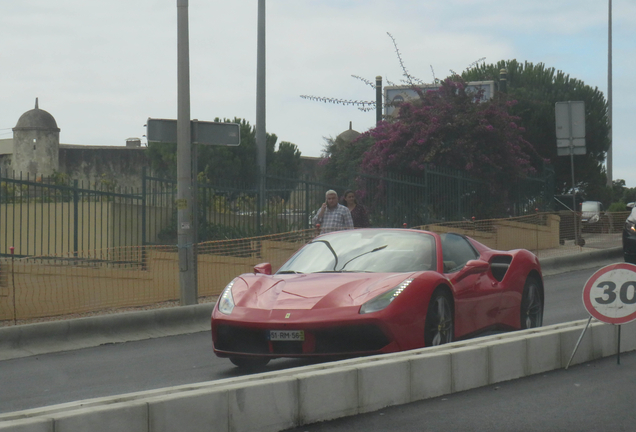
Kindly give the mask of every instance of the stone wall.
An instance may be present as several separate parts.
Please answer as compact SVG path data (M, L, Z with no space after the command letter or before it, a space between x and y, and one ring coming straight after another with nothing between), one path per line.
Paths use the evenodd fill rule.
M151 167L144 147L86 146L61 144L59 151L59 171L66 174L71 178L93 185L98 180L105 181L116 187L124 187L141 188L143 167Z
M510 219L499 219L487 230L475 229L471 230L448 226L431 224L420 227L422 229L439 233L453 232L466 235L493 249L504 251L514 249L526 249L538 254L538 250L553 249L559 247L559 230L561 218L557 215L551 214L545 214L545 225L526 223Z

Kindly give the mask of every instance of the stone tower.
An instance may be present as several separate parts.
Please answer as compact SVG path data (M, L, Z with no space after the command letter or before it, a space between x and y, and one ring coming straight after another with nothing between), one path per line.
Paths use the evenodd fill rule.
M23 177L29 176L33 178L42 175L48 176L59 169L59 129L53 116L46 111L39 109L36 97L35 108L24 113L19 119L13 130L13 144L12 167L17 177L21 173Z
M356 139L360 134L360 133L352 129L352 122L350 121L349 125L349 129L343 132L337 136L337 139L339 139L347 143L350 143Z

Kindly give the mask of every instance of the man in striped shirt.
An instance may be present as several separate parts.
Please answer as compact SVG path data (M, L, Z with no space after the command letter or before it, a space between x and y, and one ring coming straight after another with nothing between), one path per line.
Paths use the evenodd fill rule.
M353 229L353 221L350 212L348 208L338 203L338 194L333 190L328 190L325 195L326 197L326 201L317 212L312 221L314 225L320 224L321 228L321 234L329 232L347 229Z

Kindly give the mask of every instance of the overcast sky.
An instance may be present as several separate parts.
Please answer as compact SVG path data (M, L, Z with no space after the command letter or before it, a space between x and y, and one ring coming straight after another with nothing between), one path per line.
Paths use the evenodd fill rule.
M305 95L374 101L375 91L352 74L374 82L376 75L399 85L403 74L387 31L396 39L408 72L427 83L461 71L482 57L488 64L510 59L540 63L564 72L607 94L608 0L540 0L503 2L499 0L268 0L266 8L267 28L267 131L297 145L304 156L321 156L326 137L335 137L352 125L360 133L375 125L375 112L363 112L354 107L321 103L300 98ZM177 118L177 13L176 0L0 0L0 138L9 138L20 115L33 107L37 96L40 107L56 117L62 143L92 145L125 145L126 138L144 136L146 118ZM257 0L189 0L191 103L191 117L201 120L241 117L255 125L256 97ZM636 91L631 74L636 70L636 0L613 0L613 97L614 179L625 179L628 187L636 187L636 153L633 122Z

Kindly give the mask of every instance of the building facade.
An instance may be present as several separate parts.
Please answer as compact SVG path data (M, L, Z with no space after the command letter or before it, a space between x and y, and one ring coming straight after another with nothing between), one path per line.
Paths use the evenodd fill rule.
M0 165L1 175L19 178L39 179L56 174L63 174L88 186L100 181L107 181L113 185L129 187L140 187L143 167L149 167L149 160L139 139L135 138L128 139L125 146L96 146L65 144L60 144L60 130L54 117L46 111L39 108L39 103L36 98L35 108L22 114L13 130L13 139L0 140Z

